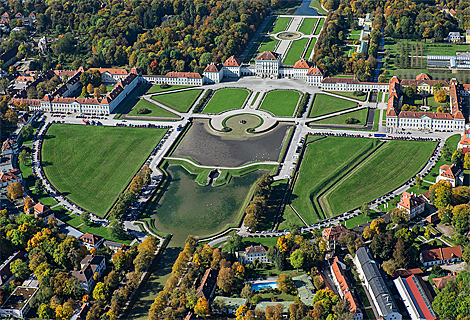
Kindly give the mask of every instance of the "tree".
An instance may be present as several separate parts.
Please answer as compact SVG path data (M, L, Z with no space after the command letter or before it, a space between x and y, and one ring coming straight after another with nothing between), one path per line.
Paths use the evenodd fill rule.
M447 91L444 89L439 89L438 91L434 92L434 97L436 101L440 103L444 103L446 101L447 95Z
M416 176L414 181L416 186L420 189L422 188L422 179L420 175L419 174L417 175Z
M108 227L108 233L110 237L115 238L119 238L123 236L125 232L124 233L124 228L122 223L118 220L117 221L116 219L111 221Z
M82 223L88 226L90 223L91 222L90 217L90 213L85 211L80 215L80 219Z
M431 203L435 205L437 208L444 207L448 205L452 204L452 185L447 181L440 181L429 187L431 199Z
M94 87L92 83L89 83L86 88L88 94L90 94L90 95L94 93Z
M26 197L24 207L24 211L25 213L29 213L31 208L34 206L34 202L33 201L30 197Z
M452 219L452 224L457 232L461 234L465 234L469 229L469 225L470 221L469 222L470 214L470 206L467 204L462 204L454 207L452 211L453 216Z
M99 88L94 88L93 94L94 98L98 99L99 98L101 97L101 93Z
M7 186L7 193L9 197L13 200L17 199L23 196L24 191L22 186L20 182L13 182Z
M20 153L19 152L18 159L19 163L23 165L24 166L26 166L27 161L30 155L24 148Z
M248 308L246 305L241 305L236 311L236 320L245 320L249 309Z
M297 269L297 270L303 266L304 260L306 256L305 252L301 249L297 249L291 254L290 258L290 262L293 267Z
M409 98L413 98L415 94L415 93L412 87L408 86L403 89L403 93Z
M277 281L278 287L281 292L286 293L292 292L295 288L293 280L291 275L285 273L281 273L278 278Z
M15 127L17 126L18 121L18 117L17 113L13 110L9 108L8 109L3 117L9 122L10 126Z
M246 283L243 288L240 294L241 297L249 300L250 299L252 298L253 294L253 292L250 284L248 283Z
M54 310L47 304L41 304L38 310L38 316L42 319L52 319L54 316Z
M446 144L444 146L441 151L442 157L447 161L451 161L452 156L452 152L449 146Z
M86 86L83 86L81 93L81 96L86 98L87 97L89 96Z
M232 269L230 268L221 268L218 275L217 280L217 286L227 294L231 292L234 281L234 274Z
M438 216L442 223L446 224L450 224L452 221L452 211L453 207L450 205L448 205L444 207L440 207L438 210Z
M371 214L371 210L369 205L368 203L364 203L361 207L361 213L364 214L365 217L370 218Z
M106 285L102 282L98 282L95 287L92 295L94 299L103 302L105 302L107 294L108 294Z
M106 85L102 84L99 86L99 89L100 93L104 95L105 94L107 93L107 89Z
M382 74L379 75L378 80L379 83L385 83L386 81L386 75L382 73Z
M209 304L207 300L204 296L203 296L198 299L198 300L195 307L194 308L194 312L198 315L202 317L206 317L207 316L210 314Z
M469 170L470 168L470 152L466 152L468 153L465 153L464 159L464 163L463 165L464 169Z
M41 196L43 193L43 185L41 180L39 179L38 178L35 182L35 186L34 184L35 189L35 193L39 196Z
M396 208L393 209L390 215L390 217L392 221L394 224L407 223L409 220L409 215L404 209L396 207Z
M382 266L383 270L389 275L392 276L395 272L397 268L397 267L396 263L394 259L390 259L390 260L385 261Z
M17 259L10 264L10 269L11 273L15 275L15 277L23 280L27 278L29 276L30 272L30 271L26 263L21 260L22 259Z
M321 290L324 286L324 282L323 278L319 275L313 277L313 283L315 287L317 290Z
M72 304L68 302L66 302L62 305L58 305L56 309L55 310L55 316L56 320L69 320L72 316L74 312L74 310Z
M24 140L31 140L33 136L33 128L31 124L27 124L29 125L25 126L21 132L22 135Z
M451 160L452 163L459 167L462 167L464 163L464 155L460 149L457 149L453 154Z

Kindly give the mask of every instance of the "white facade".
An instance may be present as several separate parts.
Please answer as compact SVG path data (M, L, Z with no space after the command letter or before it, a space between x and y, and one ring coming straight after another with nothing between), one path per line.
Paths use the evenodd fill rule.
M201 86L204 84L203 77L191 77L187 75L176 76L160 75L143 75L141 79L142 82L146 82L154 84L161 84L165 83L169 85L186 85Z
M417 130L421 129L436 130L450 130L463 131L465 126L465 119L456 119L447 114L451 117L441 119L437 118L431 118L429 114L425 114L424 112L416 113L418 117L401 117L397 116L393 117L386 117L386 127L392 127L408 129L413 129ZM436 114L436 116L443 116L446 114Z

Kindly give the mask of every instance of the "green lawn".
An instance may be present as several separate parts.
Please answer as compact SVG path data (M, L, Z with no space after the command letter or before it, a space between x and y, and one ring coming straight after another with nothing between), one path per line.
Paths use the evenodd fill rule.
M61 219L62 221L75 228L76 228L83 223L82 222L79 216L75 214L71 214L66 216Z
M293 116L295 110L301 94L297 91L289 90L275 90L267 93L260 107L260 109L268 111L272 113L276 116L282 116L289 117Z
M344 224L346 228L351 229L358 226L373 220L374 219L380 216L382 214L375 212L373 212L370 217L367 217L363 214L359 214L359 215L347 220L346 220Z
M317 25L317 26L315 30L314 35L319 35L320 33L325 20L326 19L321 19Z
M220 113L227 110L234 109L242 108L245 101L249 94L248 90L236 88L226 88L216 91L215 93L205 108L204 107L203 113Z
M139 101L132 109L128 114L128 115L135 116L139 116L146 117L144 116L160 117L179 118L179 116L148 101L143 99L140 99ZM138 115L137 110L141 108L145 108L151 111L149 112L151 113L143 114L139 114Z
M278 18L271 32L273 34L283 31L286 29L287 25L291 19L292 18L285 17L282 17Z
M159 95L155 96L151 98L177 111L182 112L187 112L203 90L201 89L193 89L195 90L190 90Z
M119 238L117 237L111 237L108 232L108 229L98 224L92 224L88 226L85 225L81 225L78 229L82 232L86 233L87 232L101 236L108 240L115 241L121 243L125 243L129 244L132 242L132 238L126 234Z
M259 50L259 53L261 53L265 51L273 51L278 41L273 38L269 37L266 37L264 38Z
M314 101L313 105L308 116L309 117L316 117L331 113L332 113L357 107L357 103L346 100L339 98L323 94L315 94Z
M316 18L305 18L302 23L301 27L300 27L299 31L307 35L312 33L314 27L317 20Z
M360 121L354 125L365 125L367 120L368 108L364 108L364 109L359 110L332 117L316 121L313 122L315 123L332 124L346 124L345 120L349 117L351 117Z
M47 177L59 192L84 209L103 217L137 172L148 156L167 130L163 129L134 128L53 124L46 133L46 137L42 149L42 164Z
M327 185L340 175L344 174L345 167L363 154L370 152L374 142L372 139L363 139L340 137L328 137L308 144L299 170L298 179L296 180L292 195L290 200L292 205L308 224L311 224L322 219L316 212L313 203Z
M361 96L356 96L355 97L354 92L344 91L327 91L325 92L329 92L333 94L343 96L348 98L353 99L364 102L365 101L367 97L367 93Z
M322 8L321 3L319 0L312 0L310 4L310 7L312 7L316 9L318 13L318 14L322 15L326 15L328 13Z
M359 40L360 38L360 34L353 34L351 33L348 37L348 39L353 40Z
M421 169L429 159L436 145L435 142L405 141L394 140L386 143L325 193L319 198L323 211L329 216L334 216L353 209L360 206L364 203L381 196L403 184Z
M431 107L431 110L429 111L436 112L437 112L437 108L445 103L440 103L435 100L434 97L427 97L426 100L426 105ZM448 99L446 99L446 102L448 102Z
M446 161L443 157L440 157L438 161L437 161L435 165L426 176L422 177L425 181L426 180L433 182L435 181L435 179L439 173L439 167L445 164L450 164L450 161ZM445 143L447 145L451 148L452 151L456 151L458 143L460 141L461 137L458 133L448 138Z
M288 52L286 57L283 62L284 65L292 65L300 59L304 49L308 41L309 40L305 38L299 40L293 41L291 46Z
M316 38L312 38L307 50L305 54L304 59L309 60L311 54L314 48L316 42Z
M375 110L374 116L373 131L378 131L379 125L379 121L381 121L380 116L380 110Z
M256 53L258 48L258 47L264 38L263 36L260 36L253 45L250 49L250 50L246 56L243 62L245 63L249 63L250 61Z
M302 221L293 210L290 206L286 206L281 218L279 222L280 222L278 229L279 230L281 230L288 229L292 223L297 225L300 226L304 226L304 224Z
M379 103L382 102L383 96L383 92L379 92L378 97L378 101Z
M151 86L153 87L147 92L147 94L151 94L164 92L169 91L181 89L191 88L193 86L179 85L171 85L167 88L162 89L158 83L158 85Z

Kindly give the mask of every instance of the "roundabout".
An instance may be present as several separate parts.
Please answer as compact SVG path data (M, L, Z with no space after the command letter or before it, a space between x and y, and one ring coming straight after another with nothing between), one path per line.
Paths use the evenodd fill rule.
M274 36L280 40L296 40L301 38L304 36L301 32L293 31L284 31L279 33Z

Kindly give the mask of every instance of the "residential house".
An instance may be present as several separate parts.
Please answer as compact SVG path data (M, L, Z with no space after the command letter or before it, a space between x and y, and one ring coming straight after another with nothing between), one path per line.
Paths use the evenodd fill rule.
M242 61L234 56L230 56L232 57L227 58L223 64L223 76L229 78L239 78L241 75L241 71Z
M454 281L458 274L453 274L455 275L450 275L442 277L435 278L431 279L433 280L435 286L440 290L444 289L448 281Z
M328 250L333 250L335 249L336 241L339 239L340 235L348 230L347 228L340 224L339 225L330 227L323 230L322 233L323 238L327 241Z
M349 303L350 312L354 315L353 320L363 320L363 315L361 309L359 308L359 304L357 296L353 289L352 285L349 280L347 276L345 275L344 270L347 267L339 261L338 257L335 257L332 264L330 266L330 270L334 283L338 290L339 295Z
M20 250L15 252L3 262L0 266L0 286L6 285L11 279L13 275L10 270L10 267L11 263L19 259L23 261L27 261L27 252L22 250Z
M454 164L450 165L444 165L440 166L439 170L439 174L436 178L436 183L440 181L447 181L451 183L452 187L463 185L464 176L463 173L463 168L460 167Z
M462 251L460 246L456 246L452 247L448 247L426 250L420 253L420 260L422 264L426 267L437 265L452 263L462 261Z
M367 290L376 309L379 316L386 320L402 320L402 316L398 311L398 309L386 284L378 267L378 263L373 260L368 248L362 247L357 250L354 258L354 262L363 285Z
M215 292L217 280L218 271L214 269L210 268L206 270L204 275L198 288L196 294L198 298L204 296L207 300L208 301L212 298Z
M253 246L253 245L246 248L245 247L245 251L241 251L237 252L237 255L239 259L245 263L252 263L256 260L257 260L262 263L270 263L266 255L266 249L261 245Z
M88 233L83 234L79 239L83 245L84 244L87 248L89 250L91 250L93 248L97 249L98 248L100 247L104 240L104 237L87 232Z
M22 182L22 178L21 171L18 169L11 169L7 172L0 171L0 187L5 187L12 183L17 182Z
M413 275L406 278L399 277L393 281L407 310L412 320L436 320L437 316L433 310L431 304L433 300L432 296L427 287L427 286L419 276Z
M75 270L71 272L71 275L77 278L80 283L81 288L85 290L88 294L91 292L93 288L95 283L94 276L95 273L98 273L100 277L106 268L106 260L104 256L95 256L89 254L82 259L81 264L81 270Z
M230 297L216 296L212 304L212 311L217 314L235 315L236 312L239 307L243 305L246 305L248 300L244 298L234 298Z
M36 295L40 288L34 287L30 287L18 286L2 305L1 304L0 311L0 317L10 318L10 317L23 319L29 311L31 307L29 301Z
M465 130L467 131L462 135L461 139L458 144L457 149L462 149L463 154L464 153L468 153L466 152L470 151L470 132L469 130Z
M417 215L421 214L425 209L425 200L420 196L418 196L412 193L404 192L401 196L400 201L397 205L397 207L402 209L406 211L409 215L410 219L414 218Z
M449 32L448 37L447 35L447 39L449 42L456 43L457 43L461 41L460 33L458 32Z
M54 214L52 210L47 206L42 204L43 203L38 202L33 208L34 213L37 219L38 218L43 218L44 221L47 221L50 216L54 216Z
M16 140L9 138L5 140L2 145L2 153L3 155L14 154L18 153L18 145L16 141Z

